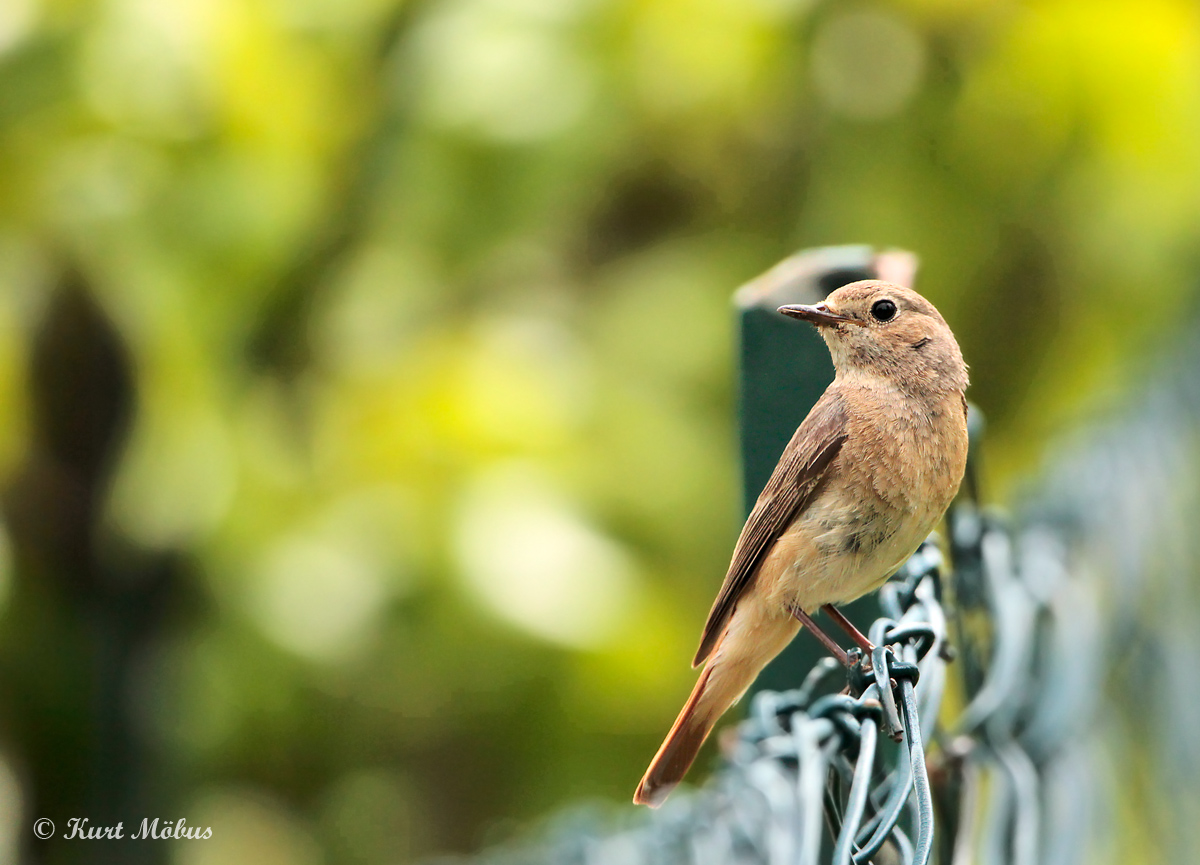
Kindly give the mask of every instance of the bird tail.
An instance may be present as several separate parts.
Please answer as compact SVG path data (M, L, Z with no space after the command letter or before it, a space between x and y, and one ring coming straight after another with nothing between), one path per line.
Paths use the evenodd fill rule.
M713 711L713 695L707 692L713 669L711 665L703 671L688 700L652 761L634 795L633 802L656 808L662 804L673 789L681 781L723 710Z
M789 617L774 628L744 627L753 623L734 620L716 648L677 719L652 761L634 795L633 803L659 807L685 775L714 726L724 712L738 701L762 669L791 639L798 630L798 624Z

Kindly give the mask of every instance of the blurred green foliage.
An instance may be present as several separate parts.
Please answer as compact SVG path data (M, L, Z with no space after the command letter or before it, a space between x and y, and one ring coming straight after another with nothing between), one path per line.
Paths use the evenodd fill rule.
M994 496L1035 462L1046 437L1135 380L1148 349L1168 336L1193 300L1200 204L1200 11L1186 0L915 0L849 4L775 0L169 0L3 0L0 14L0 466L7 477L3 716L5 843L25 847L28 820L84 813L107 764L98 702L63 696L96 689L131 742L131 803L215 829L213 842L151 854L188 863L409 861L436 851L468 850L569 799L627 796L691 683L687 662L739 526L731 384L731 290L801 246L855 242L911 248L923 257L920 285L959 333L990 428L988 463ZM81 407L103 391L119 416L125 367L133 409L120 446L89 475L100 495L79 563L45 558L17 515L44 490L48 431L37 407L50 398L82 440L106 434ZM99 347L63 376L38 378L37 343L56 320L56 297ZM134 637L102 602L153 572L167 589ZM46 342L51 358L90 342L70 336ZM108 680L87 665L120 643ZM46 861L74 861L79 851L49 846ZM72 594L73 577L107 588Z

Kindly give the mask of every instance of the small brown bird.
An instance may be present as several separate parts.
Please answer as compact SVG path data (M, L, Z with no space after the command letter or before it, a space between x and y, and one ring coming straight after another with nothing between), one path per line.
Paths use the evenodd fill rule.
M816 324L832 355L836 377L791 438L739 536L725 580L710 613L692 666L708 662L692 693L638 787L633 802L657 807L683 777L717 720L745 692L761 670L799 632L801 620L816 630L808 616L823 607L840 619L832 605L845 604L880 587L936 526L960 486L967 458L966 390L969 376L955 337L935 307L913 290L870 279L838 288L822 304L783 306L779 312Z

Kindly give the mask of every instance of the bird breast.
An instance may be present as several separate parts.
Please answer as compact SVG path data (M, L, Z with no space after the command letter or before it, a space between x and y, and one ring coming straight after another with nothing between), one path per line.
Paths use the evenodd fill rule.
M814 501L788 528L765 559L761 576L769 591L782 605L797 604L809 612L827 603L844 604L878 588L929 535L956 493L965 468L967 436L961 393L914 407L912 401L879 394L871 401L855 400L850 404L868 408L850 413L847 440Z

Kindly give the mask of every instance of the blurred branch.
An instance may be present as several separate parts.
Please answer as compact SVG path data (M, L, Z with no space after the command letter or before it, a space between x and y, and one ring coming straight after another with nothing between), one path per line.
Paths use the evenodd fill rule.
M132 362L120 336L96 302L84 273L68 266L55 291L34 342L31 361L32 443L26 460L3 493L2 507L13 550L15 577L0 657L6 728L14 738L29 777L29 815L86 815L95 823L112 825L146 808L150 778L148 745L133 714L134 675L175 591L179 570L172 556L135 557L105 537L104 512L109 485L128 430L135 400ZM165 862L165 852L155 845L121 845L120 855L100 844L82 853L59 838L37 843L45 861L112 861L146 863Z

